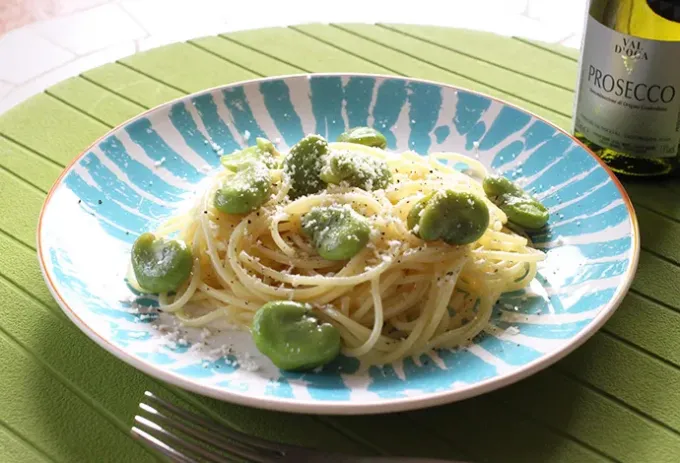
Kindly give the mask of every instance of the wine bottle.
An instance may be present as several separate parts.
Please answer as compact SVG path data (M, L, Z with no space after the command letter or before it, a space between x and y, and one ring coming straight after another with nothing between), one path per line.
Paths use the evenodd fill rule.
M585 32L579 64L579 79L575 104L573 131L574 135L605 161L614 172L626 176L656 176L670 174L679 163L680 127L680 0L591 0L586 21Z

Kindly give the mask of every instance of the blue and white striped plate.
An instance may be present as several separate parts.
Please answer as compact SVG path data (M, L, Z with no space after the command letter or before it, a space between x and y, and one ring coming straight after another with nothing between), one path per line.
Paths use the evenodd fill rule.
M59 178L45 202L38 230L39 255L46 281L66 314L90 337L113 354L142 371L195 392L246 405L307 413L366 413L405 410L459 400L509 384L551 364L585 341L609 318L627 291L637 266L639 243L635 213L623 188L601 162L572 137L551 124L523 110L487 96L437 83L377 75L328 74L262 79L210 90L160 106L118 127L88 148ZM245 146L257 136L266 137L285 149L310 132L332 139L349 127L369 125L385 133L390 150L414 150L422 154L432 150L462 152L513 179L519 179L551 209L549 229L533 239L548 254L529 292L507 294L502 299L485 334L468 349L441 352L358 373L356 361L345 358L316 373L284 373L258 354L247 333L212 333L176 328L171 317L154 313L155 298L134 295L124 282L131 244L139 233L153 229L201 187L201 181L219 168L219 155Z

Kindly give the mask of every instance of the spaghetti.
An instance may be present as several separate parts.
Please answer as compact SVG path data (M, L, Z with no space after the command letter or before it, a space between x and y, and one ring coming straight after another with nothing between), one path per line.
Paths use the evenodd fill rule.
M344 184L330 185L316 193L290 199L291 181L279 164L271 170L272 188L269 198L257 209L243 215L226 214L215 207L213 199L217 190L236 174L226 169L217 174L194 206L184 214L171 218L157 230L157 235L183 239L195 257L191 276L172 294L159 294L161 310L175 314L186 326L205 327L222 320L240 329L249 329L256 311L265 303L277 300L291 300L311 304L315 315L339 330L344 354L372 364L382 364L440 348L451 348L465 344L484 329L500 294L525 288L535 276L537 263L545 257L541 252L532 248L527 238L508 229L508 216L485 194L481 181L488 175L484 166L475 160L453 153L432 153L426 157L410 152L397 154L360 144L339 142L328 144L330 153L358 153L385 162L393 178L386 188L370 191ZM408 226L408 215L417 201L441 189L471 193L485 201L489 212L488 226L477 240L468 245L451 245L441 241L423 241ZM359 252L346 261L327 260L319 256L310 240L301 231L303 217L315 208L330 205L346 206L367 219L370 226L370 242ZM460 163L466 166L465 173L453 168Z

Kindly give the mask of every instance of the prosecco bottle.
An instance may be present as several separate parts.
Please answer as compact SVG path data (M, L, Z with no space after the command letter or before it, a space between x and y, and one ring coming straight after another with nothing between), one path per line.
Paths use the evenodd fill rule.
M680 0L591 0L586 21L585 32L579 64L579 78L574 110L573 134L593 151L615 172L620 175L646 177L666 175L674 171L679 162L680 128Z

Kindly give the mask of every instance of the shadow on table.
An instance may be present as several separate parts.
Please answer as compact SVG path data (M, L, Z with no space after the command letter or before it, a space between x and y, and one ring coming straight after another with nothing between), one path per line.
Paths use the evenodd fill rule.
M676 221L680 219L680 202L676 200L680 194L680 178L674 177L655 179L625 179L622 183L633 203L639 223L641 243L642 247L657 253L668 254L678 251L674 238L680 229Z
M589 461L593 459L592 453L565 437L561 429L568 428L570 422L578 412L579 391L568 384L553 370L546 370L516 384L492 393L449 405L410 413L411 417L421 425L440 435L467 453L472 461L498 463L522 463L538 461Z

